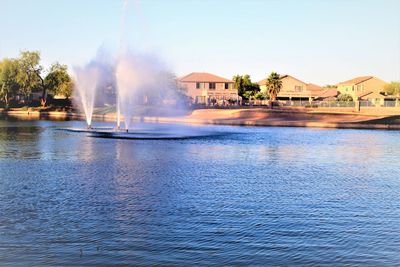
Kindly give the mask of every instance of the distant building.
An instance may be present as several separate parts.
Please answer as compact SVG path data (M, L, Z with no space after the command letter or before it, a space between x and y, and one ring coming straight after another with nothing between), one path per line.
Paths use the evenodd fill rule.
M220 105L221 104L227 105L228 104L235 104L239 103L240 99L238 95L238 91L235 87L233 81L228 79L224 78L208 73L193 72L189 74L178 79L178 83L187 96L191 97L193 103L196 104L212 105L216 104Z
M359 93L357 95L357 99L363 101L367 101L371 104L375 106L395 106L396 104L396 98L392 96L386 96L381 93L375 92L373 92L369 91L371 92L367 92Z
M277 100L304 100L311 101L317 99L322 99L330 97L334 97L338 94L335 93L335 89L331 89L323 88L317 85L310 83L306 83L292 76L288 75L282 75L281 78L282 83L282 87L280 91L277 96ZM261 91L267 92L267 88L266 84L268 79L265 79L258 82Z
M334 101L337 100L338 92L336 88L331 88L323 87L322 90L315 99L318 100L330 101Z
M373 76L363 76L361 77L357 77L347 81L342 82L337 85L337 89L340 94L347 94L352 96L354 100L364 98L368 95L374 94L374 99L379 98L384 100L385 96L381 94L384 90L384 87L387 83L380 79Z

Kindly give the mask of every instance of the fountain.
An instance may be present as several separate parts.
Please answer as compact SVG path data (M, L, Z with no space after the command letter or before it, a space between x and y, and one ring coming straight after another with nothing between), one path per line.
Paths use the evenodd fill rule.
M85 115L87 126L90 129L92 125L92 118L95 98L96 92L96 88L98 77L98 70L94 64L89 64L82 68L78 67L74 68L76 84L75 88L81 101L80 102Z
M74 68L76 88L78 104L84 112L87 125L87 130L78 129L74 130L80 132L85 131L96 137L148 139L175 138L185 138L189 136L205 135L205 133L186 129L176 126L164 127L155 127L136 123L133 130L132 122L148 115L153 116L155 110L164 115L174 113L174 107L164 104L170 100L175 103L184 102L179 100L181 95L178 91L175 77L156 56L146 53L141 53L125 48L124 31L128 2L124 1L123 16L121 25L122 31L118 57L106 57L104 51L100 50L95 59L85 66ZM94 107L97 101L102 98L105 91L111 88L115 100L109 105L114 105L116 110L116 127L110 128L92 128L92 120ZM124 128L120 125L124 121Z

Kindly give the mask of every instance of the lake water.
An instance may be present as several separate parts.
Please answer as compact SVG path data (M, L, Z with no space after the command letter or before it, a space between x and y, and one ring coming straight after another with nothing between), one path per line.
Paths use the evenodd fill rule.
M196 126L202 129L228 132L227 135L177 140L120 140L89 137L85 134L56 130L68 127L84 127L83 122L9 121L2 119L0 123L0 266L96 266L155 265L159 266L228 265L340 265L391 266L400 264L400 132L364 130L332 130L301 128L259 128Z

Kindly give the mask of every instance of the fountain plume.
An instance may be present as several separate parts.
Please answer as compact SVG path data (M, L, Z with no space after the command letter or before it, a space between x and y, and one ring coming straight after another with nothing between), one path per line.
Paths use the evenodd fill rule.
M92 124L92 119L96 90L98 78L98 70L94 64L89 64L83 67L74 67L75 77L75 90L78 94L80 100L81 106L85 114L86 122L89 129Z

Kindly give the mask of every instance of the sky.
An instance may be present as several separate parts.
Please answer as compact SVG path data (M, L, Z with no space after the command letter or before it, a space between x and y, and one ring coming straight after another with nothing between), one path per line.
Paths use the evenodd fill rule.
M359 76L374 75L386 81L400 81L400 1L396 0L204 0L149 0L145 1L101 0L0 0L0 57L15 57L23 50L39 50L45 67L56 61L72 67L87 63L101 51L115 56L121 46L129 46L131 50L157 55L178 77L193 72L208 72L227 78L237 74L249 74L254 82L263 79L273 70L281 74L289 74L303 81L320 85L333 84Z

